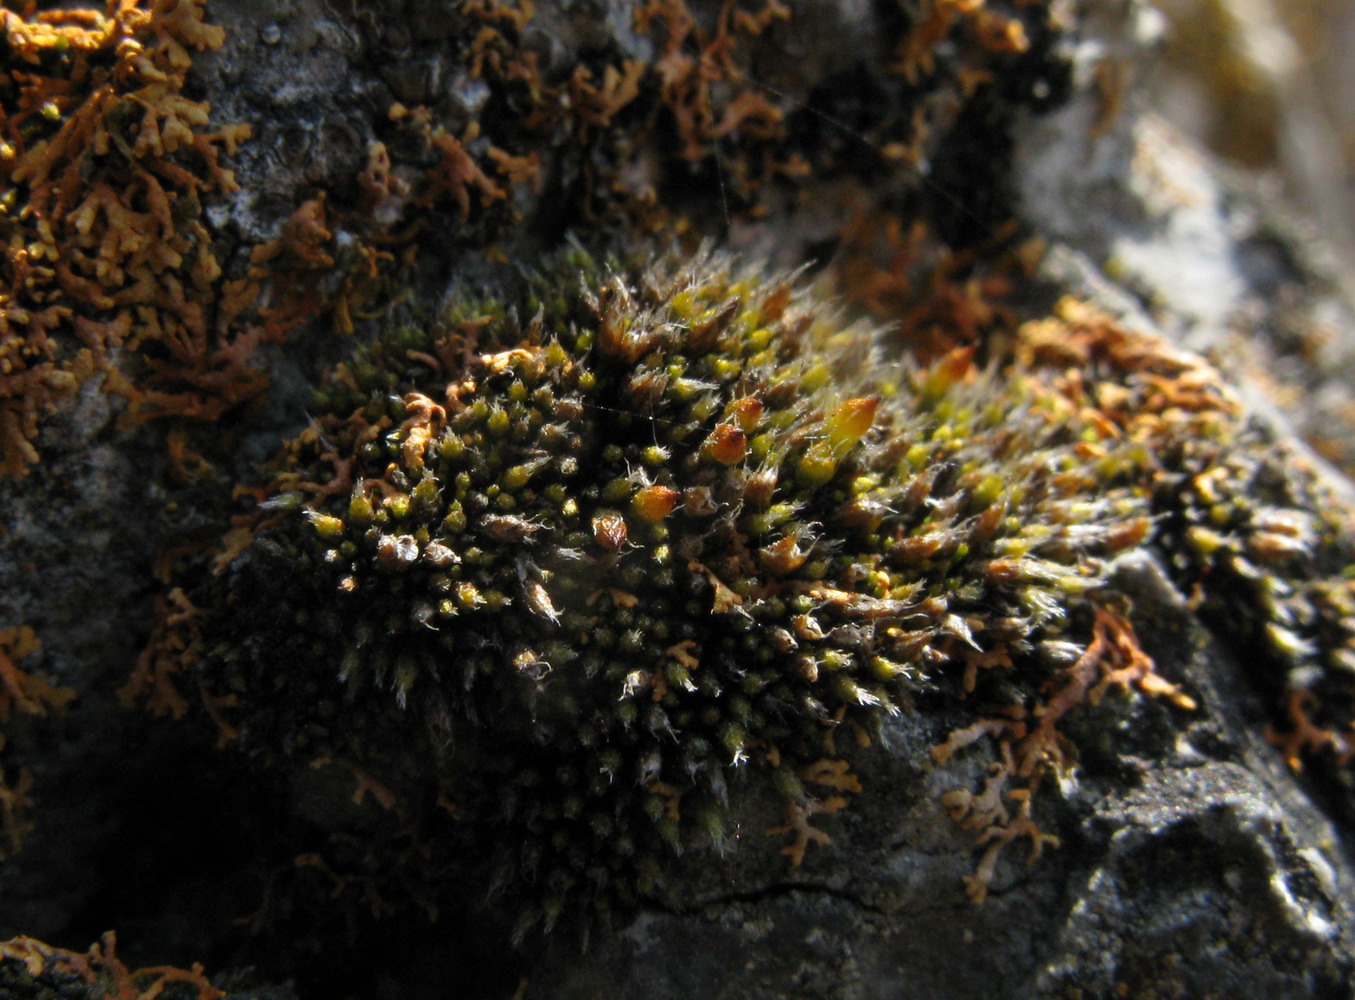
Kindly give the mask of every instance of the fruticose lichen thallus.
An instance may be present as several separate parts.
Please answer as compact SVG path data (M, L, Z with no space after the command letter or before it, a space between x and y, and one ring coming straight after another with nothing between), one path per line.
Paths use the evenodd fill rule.
M603 264L575 251L557 260L516 303L464 300L435 324L394 330L337 368L317 395L311 427L287 444L282 467L212 583L181 601L174 650L188 650L209 707L246 748L275 763L341 758L400 801L410 822L454 811L457 849L492 858L497 880L520 900L523 927L635 905L659 889L666 860L687 844L723 840L733 779L769 783L790 805L793 861L820 835L808 817L838 809L856 785L848 750L929 684L960 691L1002 673L1038 690L1087 640L1090 601L1104 557L1142 542L1150 527L1141 490L1144 449L1110 437L1083 452L1097 428L1043 407L1038 383L988 376L962 351L924 370L885 361L876 337L787 276L771 277L721 255L641 266Z

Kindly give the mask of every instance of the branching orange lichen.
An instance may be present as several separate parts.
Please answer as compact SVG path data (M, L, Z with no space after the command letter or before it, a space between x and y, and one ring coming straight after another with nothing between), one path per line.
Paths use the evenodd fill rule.
M1311 690L1299 688L1290 693L1287 712L1290 731L1284 733L1272 725L1267 726L1266 739L1280 750L1291 769L1297 772L1302 770L1304 756L1332 752L1341 764L1346 763L1355 751L1355 726L1343 733L1332 728L1318 725L1311 719L1310 710L1319 700Z
M339 871L319 852L308 852L295 856L292 866L299 871L317 873L328 884L328 898L335 899L345 895L359 900L377 919L391 916L401 908L383 893L376 880L363 873ZM259 914L251 920L261 927L266 926L270 918L265 912L269 905L267 898ZM437 911L435 905L419 898L431 920L436 919Z
M15 963L21 968L30 987L35 983L44 989L59 990L62 996L106 1000L154 1000L167 992L194 1000L218 1000L226 994L212 986L199 964L188 970L164 966L130 970L116 957L116 937L110 930L84 954L52 947L29 937L19 937L0 943L0 991L5 990L6 964Z
M224 32L202 21L202 0L114 0L105 11L1 11L13 67L0 86L0 227L5 245L0 284L0 473L20 477L39 456L32 442L42 421L94 374L107 370L111 353L121 347L141 353L147 372L134 383L119 378L109 386L131 399L133 419L170 413L210 419L260 388L260 377L243 363L247 345L238 344L231 325L253 295L238 283L223 282L202 217L203 198L236 190L234 177L219 161L250 133L247 125L208 130L208 107L182 95L191 49L219 48Z
M299 324L327 315L333 318L330 326L346 336L354 333L353 315L375 297L381 278L380 265L391 256L356 238L341 251L331 224L324 195L303 202L285 222L278 236L253 248L250 258L250 280L269 287L266 299L258 308L259 325L254 336L274 342L284 342ZM367 171L358 180L377 186L365 190L378 191L382 184L395 184L389 179L378 181L383 153L375 150ZM338 272L337 287L327 294L320 292L321 281L331 281Z
M1109 655L1102 656L1100 680L1087 693L1089 703L1095 707L1112 685L1128 694L1131 686L1137 686L1143 693L1153 697L1164 697L1182 710L1192 711L1198 707L1196 701L1183 692L1180 685L1171 683L1156 673L1153 661L1141 648L1132 625L1120 615L1099 606L1095 610L1097 635L1104 635L1111 648Z
M537 54L521 44L521 34L536 12L530 3L512 4L486 1L466 4L462 11L480 25L465 54L469 74L508 94L525 109L518 124L530 134L554 145L562 135L578 150L581 206L585 218L618 211L640 229L652 228L666 214L649 186L620 180L617 167L642 148L656 129L673 129L678 159L691 164L709 159L723 143L722 170L728 190L749 203L759 182L771 176L799 177L806 169L798 155L778 152L768 143L782 138L782 110L745 76L739 45L790 16L791 7L780 0L744 5L731 0L721 6L713 30L705 31L682 0L651 0L637 7L634 15L637 31L661 36L659 50L651 62L631 59L577 65L565 79L555 82L544 72ZM444 179L435 189L449 190L460 203L463 220L470 192L483 201L501 197L497 189L522 183L540 186L540 161L535 151L486 147L474 124L462 136L442 138ZM613 154L593 155L606 134L622 141ZM626 127L616 127L625 115Z
M792 869L801 867L809 844L828 845L831 841L831 836L811 825L811 818L816 815L838 813L847 807L848 801L845 794L839 794L820 799L805 795L789 798L786 803L786 823L765 830L767 836L777 836L788 833L794 834L792 842L780 849L780 853L789 857ZM850 764L845 760L823 759L801 768L799 778L843 793L854 794L862 792L860 782L850 771Z
M1032 814L1034 797L1045 775L1070 771L1076 759L1075 749L1058 727L1059 721L1080 704L1096 705L1112 685L1127 691L1132 684L1148 696L1164 696L1180 709L1193 710L1197 703L1155 672L1153 661L1140 647L1132 627L1120 612L1104 604L1095 604L1092 639L1078 660L1051 679L1041 700L1031 706L1011 705L1005 718L984 718L951 734L930 752L936 765L945 764L956 752L987 737L997 741L997 755L979 792L961 788L947 791L940 800L961 827L978 831L976 843L986 848L973 875L965 879L967 896L975 903L983 902L1003 848L1019 838L1028 838L1031 845L1030 862L1037 860L1045 846L1058 846L1058 838L1041 831Z
M791 832L794 836L793 842L781 848L780 853L789 856L792 869L800 867L803 863L806 852L811 843L823 846L831 843L831 837L826 833L812 826L810 822L811 817L818 814L829 814L839 812L847 806L847 799L842 796L831 796L825 799L808 799L801 801L788 801L786 805L786 823L769 828L765 833L769 836L776 836Z
M354 791L350 802L361 807L369 793L382 809L389 811L396 810L397 798L390 789L350 761L338 761L328 756L320 756L311 761L309 766L313 769L318 770L336 764L346 767L351 773L354 780Z
M418 200L421 205L430 206L444 195L450 197L456 208L458 221L464 225L470 217L472 205L472 193L476 194L482 205L506 197L505 192L482 171L459 140L441 129L433 129L428 141L441 158L428 175L425 189Z
M789 17L790 9L778 0L769 0L758 11L741 11L731 3L723 4L714 34L709 36L700 30L683 0L649 0L635 15L637 29L647 33L656 21L665 27L663 48L653 65L659 79L663 104L673 115L684 158L693 162L706 158L715 142L737 130L754 138L772 138L783 116L761 91L750 87L734 57L738 35L759 35L776 21ZM723 84L739 87L732 97L718 105L713 99L713 88Z
M801 772L802 779L842 792L860 793L862 789L858 778L850 772L850 766L847 760L822 759L807 766Z
M534 188L540 184L539 159L533 154L519 156L491 146L483 152L483 163L466 147L478 137L478 123L473 123L463 136L457 137L435 122L429 110L422 106L411 109L395 103L388 115L435 157L434 165L424 172L414 191L412 203L427 210L450 201L458 225L463 226L493 205L507 200L509 192L489 175L487 168L505 178L509 185L524 184ZM367 198L371 200L371 179L389 171L389 162L382 166L380 157L386 155L386 146L380 145L375 163L369 159L369 168L360 179ZM500 37L492 32L483 39Z
M972 693L978 681L980 670L996 667L1012 668L1013 664L1006 643L1000 643L991 650L977 650L970 647L963 647L959 654L965 665L963 687L966 693Z
M1006 798L1017 804L1016 814L1002 823L984 828L975 842L986 847L973 874L963 879L968 897L976 905L984 901L1002 850L1008 844L1021 837L1028 838L1032 846L1026 862L1033 865L1040 857L1045 846L1058 847L1060 842L1058 837L1041 831L1031 815L1031 805L1035 789L1026 788L1009 791Z
M49 712L62 710L75 696L73 688L54 686L44 678L20 670L16 663L38 651L40 644L30 626L16 628L0 630L0 724L6 723L13 711L33 716L46 716ZM0 768L0 832L8 843L8 852L19 851L23 839L32 828L23 815L33 803L30 795L33 785L31 773L21 769L12 783L8 783ZM4 749L6 742L4 731L0 729L0 750ZM0 860L6 856L7 851L0 847Z
M896 214L864 211L844 228L838 275L846 295L878 317L897 324L908 345L921 360L939 356L955 348L1012 336L1019 323L1008 301L1020 281L1030 276L1042 250L1038 242L1015 243L1015 226L1002 227L982 246L958 252L945 247L926 223L918 219L907 225Z
M157 715L167 714L177 719L187 712L188 704L173 682L173 676L182 672L188 673L201 654L201 637L195 621L204 613L194 606L182 588L175 587L166 595L157 599L154 616L155 624L150 640L140 655L135 670L117 694L124 707L142 703Z
M913 85L937 72L935 56L942 43L954 33L963 32L977 44L976 59L979 53L1023 53L1030 47L1022 23L987 7L985 0L922 0L922 2L905 4L912 16L912 27L897 44L895 70ZM977 63L960 67L959 72L983 72Z
M155 600L151 635L126 683L117 692L124 707L143 706L154 714L182 718L189 708L189 702L180 688L179 679L192 676L192 667L202 656L202 639L198 622L205 612L195 605L181 586L175 586ZM210 565L213 575L222 573L259 532L276 522L282 513L262 503L266 493L265 487L238 487L235 496L252 496L258 504L249 512L231 517L231 527L210 551ZM326 482L312 482L291 471L282 471L266 490L287 491L317 501L353 489L351 463L331 453L334 475ZM217 726L219 743L225 744L239 735L220 710L234 705L229 696L213 698L198 685L199 694L204 708ZM294 453L319 441L318 430L312 426L287 445ZM417 428L419 407L415 402L410 428ZM166 565L162 582L169 582L174 572ZM380 481L370 481L363 485L377 489ZM195 545L186 547L189 553L200 551ZM375 431L386 429L386 423L380 423Z
M251 252L251 264L256 266L280 259L284 270L326 271L335 265L335 260L331 253L333 234L327 227L325 201L322 196L302 203L284 224L279 237L261 244Z
M430 922L437 920L439 910L417 869L432 853L395 791L349 760L320 755L309 762L311 770L340 769L351 782L342 782L352 789L347 802L381 816L383 823L380 836L357 836L351 833L334 833L320 848L291 853L288 861L270 867L256 911L235 921L257 933L296 920L297 946L310 951L319 950L327 934L334 934L337 928L325 921L317 921L313 904L318 896L330 900L344 899L370 912L373 918L384 919L402 911L418 908ZM445 817L455 820L458 806L441 793L433 804ZM356 935L355 912L344 910L339 935ZM407 875L395 881L375 874L390 863Z
M12 711L37 716L46 716L49 711L63 709L75 696L74 690L68 687L56 687L45 679L21 671L16 663L38 651L40 644L33 630L28 625L15 628L0 630L0 723L7 721ZM0 748L4 737L0 734Z
M1094 707L1110 686L1115 685L1127 691L1131 683L1150 696L1164 696L1180 709L1194 710L1196 702L1155 672L1153 661L1140 648L1132 627L1121 614L1103 605L1094 608L1093 636L1083 655L1051 683L1047 700L1035 713L1038 720L1032 731L1015 745L1018 777L1027 777L1041 770L1067 768L1071 763L1066 740L1055 728L1061 718L1085 700Z
M812 117L814 130L829 127L874 151L865 160L924 169L932 120L954 120L955 107L947 102L956 89L963 103L996 74L996 61L1029 48L1022 23L1046 23L1043 5L1023 2L1020 20L970 3L939 2L905 14L897 23L912 25L905 46L939 46L934 62L945 65L930 93L907 93L908 108L894 113L891 100L879 101L879 119L859 133L851 117L838 121L835 110L795 105L791 97L757 76L757 53L777 44L766 37L794 15L794 5L778 0L724 0L708 19L697 15L685 0L646 0L633 10L635 30L655 40L650 59L608 58L600 52L580 52L573 67L547 66L523 36L537 14L533 3L477 0L460 5L459 13L470 22L469 38L457 57L468 76L489 86L488 111L467 122L438 121L427 107L392 106L388 118L396 127L377 144L385 166L364 172L362 203L391 225L411 206L450 210L457 226L479 230L481 247L521 220L516 188L539 193L546 165L569 178L571 211L586 220L624 220L635 232L687 232L692 223L661 203L656 192L667 182L701 171L717 172L725 214L755 217L767 208L766 187L775 180L791 193L818 168L808 161L821 155L796 124ZM410 192L391 194L392 168L410 181ZM861 162L825 163L825 171L861 170ZM411 225L428 224L427 213Z
M1273 692L1276 717L1268 732L1291 766L1322 757L1340 766L1349 762L1355 731L1349 680L1355 663L1355 513L1303 456L1247 420L1242 404L1215 367L1162 339L1130 331L1093 307L1065 297L1050 318L1022 325L1013 347L1017 366L1038 372L1049 392L1041 402L1055 418L1087 420L1099 429L1103 438L1132 442L1150 459L1140 487L1154 497L1156 538L1192 609L1248 646L1245 657L1263 688ZM1126 661L1124 671L1099 684L1135 682L1139 665ZM1162 691L1179 701L1179 692Z

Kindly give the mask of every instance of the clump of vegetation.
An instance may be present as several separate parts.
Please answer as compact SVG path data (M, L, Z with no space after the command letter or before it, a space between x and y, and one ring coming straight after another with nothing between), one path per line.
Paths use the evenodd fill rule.
M871 332L847 325L813 293L715 256L651 268L604 266L576 252L535 282L516 310L496 300L463 301L439 321L394 330L336 370L316 397L312 426L287 445L281 469L228 539L211 582L183 591L129 690L181 712L183 683L196 684L224 733L275 766L344 763L359 780L358 798L378 789L422 851L446 851L427 836L433 816L459 851L493 859L497 882L521 896L524 928L572 913L627 907L660 891L664 859L694 843L724 842L731 784L761 781L785 798L791 862L828 837L809 818L840 809L859 786L837 733L862 743L927 685L965 692L993 682L1038 692L1083 652L1104 558L1145 542L1150 530L1143 447L1091 422L1068 418L1038 381L985 374L963 349L922 370L883 362ZM1053 765L1053 714L1029 748L1027 773ZM1098 651L1082 662L1083 690L1120 665ZM1152 689L1151 665L1128 678Z
M213 987L200 966L185 970L165 966L132 970L116 957L116 937L110 931L85 954L53 947L26 936L0 942L0 995L45 1000L60 998L79 1000L113 997L119 1000L153 1000L157 997L170 996L187 1000L218 1000L225 995L224 991Z
M1245 642L1250 678L1276 708L1272 737L1295 769L1307 758L1347 763L1355 748L1355 509L1324 480L1308 457L1274 441L1268 429L1249 418L1218 372L1200 358L1157 338L1128 331L1104 314L1066 298L1050 317L1023 325L1016 350L1022 365L1059 373L1051 384L1068 415L1090 416L1151 451L1154 459L1145 483L1157 521L1154 539L1165 563L1194 607L1229 640Z
M769 791L785 802L785 821L767 831L798 867L861 788L853 754L922 696L982 706L932 750L938 766L985 740L996 750L981 787L952 787L941 801L982 847L967 893L980 902L1008 843L1053 844L1035 816L1041 782L1077 762L1060 723L1114 691L1135 689L1190 710L1192 697L1154 672L1120 600L1103 589L1108 558L1152 545L1213 621L1250 620L1269 655L1258 675L1287 715L1274 737L1292 763L1324 753L1344 762L1355 745L1355 596L1350 523L1319 487L1251 429L1211 368L1066 300L1052 318L1021 326L1006 298L1031 261L1025 250L986 260L1013 237L999 191L991 203L911 190L841 233L847 294L902 327L923 368L888 361L879 342L794 281L713 256L652 267L566 255L517 296L461 299L447 314L389 330L334 371L314 400L312 425L292 440L216 552L161 599L159 628L124 695L176 716L200 709L290 791L312 839L294 841L259 919L304 910L281 883L308 880L381 916L414 903L434 915L503 891L519 913L518 931L589 921L662 897L666 867L684 849L731 845L731 797ZM10 252L0 299L3 472L25 472L39 420L123 345L138 349L134 383L113 373L136 418L171 414L217 419L264 386L249 352L326 310L342 334L380 293L387 260L408 269L443 233L494 258L546 180L563 185L545 240L566 225L691 232L684 210L719 189L723 220L756 217L806 178L946 175L967 191L998 191L993 107L1058 99L1055 4L917 3L887 19L896 63L865 100L855 69L832 77L803 107L761 79L750 42L777 32L792 10L776 1L726 5L708 22L677 0L638 5L633 27L654 44L649 63L606 50L551 67L526 43L531 3L466 2L459 66L490 93L481 113L395 104L377 130L353 205L321 195L302 204L238 281L222 278L200 200L234 187L219 159L246 130L207 131L207 108L182 96L189 49L221 44L194 1L120 2L106 13L4 13L15 72L0 86ZM0 976L96 975L129 996L173 989L217 995L198 973L126 973L107 950L84 959L24 941L0 945ZM13 666L35 643L24 629L0 634L0 710L40 714L70 698ZM17 848L30 778L0 786L0 823ZM248 332L238 323L271 273L274 293ZM651 172L628 170L640 149L660 149Z
M1204 614L1222 621L1241 621L1246 634L1269 663L1278 663L1282 669L1257 678L1272 697L1281 696L1287 718L1271 734L1295 769L1311 754L1328 752L1342 764L1355 755L1355 605L1355 526L1348 508L1322 489L1303 459L1253 433L1243 446L1184 470L1178 479L1180 507L1168 523L1177 536L1174 557L1184 583L1200 597Z

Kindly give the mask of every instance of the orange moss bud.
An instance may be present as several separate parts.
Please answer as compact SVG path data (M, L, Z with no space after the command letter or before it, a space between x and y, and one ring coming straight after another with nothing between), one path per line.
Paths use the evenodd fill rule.
M636 515L647 521L656 522L663 520L675 507L681 495L679 491L663 485L654 485L645 487L638 491L632 501L632 509Z
M941 358L927 375L920 389L920 396L925 404L932 405L946 395L952 388L974 374L973 358L976 350L974 344L954 349Z
M626 543L628 535L628 529L623 516L616 511L606 510L595 515L592 520L592 527L595 541L603 548L614 552L619 550Z
M807 561L808 552L800 548L798 535L788 535L777 542L760 550L758 554L761 565L768 571L778 575L787 575L796 571Z
M756 430L764 408L762 402L756 398L751 396L738 399L729 408L730 415L739 428L746 434L751 434Z
M743 430L729 424L719 424L712 432L703 446L705 452L717 461L726 464L732 464L743 459L747 450L747 437Z

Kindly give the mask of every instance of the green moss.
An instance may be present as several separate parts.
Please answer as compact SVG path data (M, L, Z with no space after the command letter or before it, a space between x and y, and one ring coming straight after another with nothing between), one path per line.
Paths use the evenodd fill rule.
M1155 505L1164 512L1160 537L1183 592L1199 594L1202 615L1235 641L1245 642L1248 655L1242 658L1252 680L1277 707L1276 718L1285 734L1275 738L1296 768L1304 754L1330 752L1343 763L1355 750L1355 582L1349 575L1355 563L1355 524L1349 504L1324 485L1306 458L1270 441L1259 427L1245 427L1223 443L1203 438L1187 442L1172 456L1173 473L1163 478L1155 492Z
M1141 453L1106 440L1114 478L1085 467L1074 451L1088 428L1046 415L1024 382L991 379L957 356L923 372L882 362L869 331L843 325L831 307L791 282L707 256L681 267L626 268L570 254L532 285L532 316L497 302L463 302L427 331L402 330L340 367L321 392L313 427L290 445L275 497L307 496L305 505L264 503L257 538L204 599L201 678L212 695L229 698L246 746L275 764L327 755L351 761L395 790L404 820L440 852L492 868L520 905L523 926L634 905L659 891L665 862L685 846L724 840L732 778L765 783L792 801L812 802L797 774L828 755L826 738L840 724L868 734L927 684L958 692L967 650L1008 650L1035 689L1050 673L1038 647L1067 633L1070 612L1099 581L1099 558L1142 538ZM455 803L457 822L440 825L432 800Z

